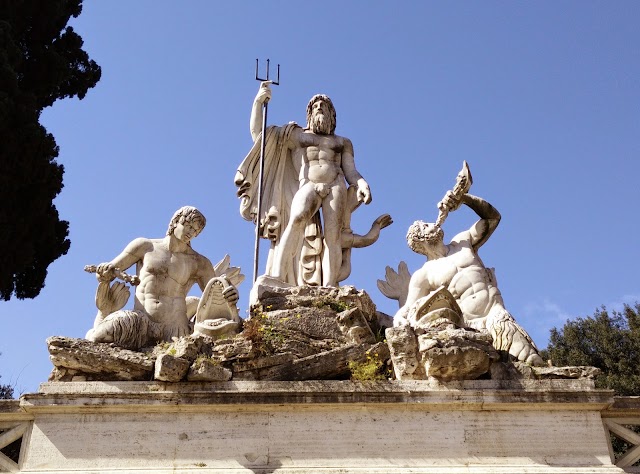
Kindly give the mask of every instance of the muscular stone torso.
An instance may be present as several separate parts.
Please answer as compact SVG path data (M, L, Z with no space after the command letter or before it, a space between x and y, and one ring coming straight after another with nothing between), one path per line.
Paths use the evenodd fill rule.
M298 178L302 184L309 181L316 183L331 184L335 182L338 177L342 177L341 159L344 145L342 137L334 135L319 135L312 133L302 132L297 135L292 152L293 163L298 173Z
M317 282L325 286L336 286L342 262L341 234L343 229L347 200L347 189L345 178L353 185L360 177L353 164L352 147L348 139L334 135L317 134L297 128L290 138L289 147L292 157L292 163L299 182L297 190L291 201L289 220L277 246L271 271L272 276L286 281L289 277L293 282L295 273L291 268L291 264L296 262L296 255L300 255L306 226L310 223L315 213L322 209L322 255L315 254L311 266ZM321 269L316 265L320 260L322 273L315 271ZM298 283L304 280L300 278Z
M198 255L192 251L188 253L175 253L170 251L161 240L154 240L151 251L145 253L142 259L137 266L138 274L141 281L136 290L135 309L143 309L153 321L160 323L181 326L188 325L185 299L189 290L195 282L198 268Z
M441 286L445 286L457 300L466 320L471 320L486 317L494 306L498 305L503 306L503 301L494 279L493 272L485 267L479 256L473 250L468 240L460 242L452 242L449 247L449 253L445 257L428 261L424 267L431 290L435 289Z

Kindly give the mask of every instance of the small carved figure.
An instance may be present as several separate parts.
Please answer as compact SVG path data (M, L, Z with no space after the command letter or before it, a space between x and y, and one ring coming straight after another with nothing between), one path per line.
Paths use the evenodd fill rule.
M138 238L127 245L123 252L110 262L85 269L95 272L99 283L96 299L98 312L93 329L88 332L87 339L98 342L112 342L130 349L137 349L162 340L171 341L173 337L186 336L194 331L190 321L199 307L208 313L240 323L236 304L238 297L237 285L244 279L239 268L229 267L229 257L225 258L214 267L209 260L191 247L191 242L205 227L206 219L195 207L185 206L178 210L171 219L166 236L160 239ZM220 292L228 308L222 312L213 308L215 301L209 304L194 297L186 297L189 291L196 282L203 291L219 280L223 288ZM122 282L111 283L117 276L137 285L133 311L120 311L129 298L128 290ZM135 264L137 277L131 277L122 271ZM205 292L205 297L213 292ZM197 321L203 322L206 316Z
M265 134L265 159L263 193L263 212L259 216L257 191L259 149L263 114L262 105L272 97L268 81L262 83L253 104L250 127L255 146L239 167L235 180L241 200L241 213L246 220L259 220L262 237L273 240L267 264L267 275L291 285L309 284L335 287L350 271L350 248L370 245L377 240L380 230L392 222L388 215L381 216L374 222L371 232L363 237L353 234L349 226L351 212L363 202L367 204L371 202L371 193L368 184L356 169L352 144L349 139L335 134L336 114L332 101L325 95L315 95L307 105L307 125L303 129L292 122L284 127L269 127ZM322 230L320 223L320 210L322 210ZM348 191L347 184L353 187L353 192Z

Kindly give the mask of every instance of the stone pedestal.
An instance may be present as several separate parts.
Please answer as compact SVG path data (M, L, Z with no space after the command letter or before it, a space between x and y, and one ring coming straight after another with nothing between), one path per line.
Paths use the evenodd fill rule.
M19 464L21 472L90 473L295 473L605 473L624 472L612 465L600 412L613 402L611 391L594 390L590 381L545 380L521 382L473 381L441 384L425 381L359 383L346 381L174 383L140 382L88 382L44 383L38 393L24 395L13 415L32 420L24 436Z

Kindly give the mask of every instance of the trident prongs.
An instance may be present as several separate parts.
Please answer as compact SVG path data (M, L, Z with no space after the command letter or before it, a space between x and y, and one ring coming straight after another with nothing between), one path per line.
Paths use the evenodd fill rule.
M254 256L253 283L256 282L258 272L259 256L259 245L261 225L263 189L262 191L264 176L265 146L266 144L266 129L268 109L268 100L265 100L262 105L263 112L262 117L261 149L260 154L259 176L258 185L258 197L256 223L256 230ZM279 81L280 65L277 66L277 81L270 81L269 74L270 59L266 59L266 79L260 78L258 74L260 60L256 59L256 72L255 79L261 82L269 81L274 85L279 85Z
M270 75L269 71L270 65L270 61L268 58L266 61L266 79L262 78L259 77L259 61L260 60L256 59L256 68L255 79L262 82L266 81L270 81ZM275 85L279 85L279 83L280 65L278 63L277 68L277 79L275 80L271 80L271 84Z

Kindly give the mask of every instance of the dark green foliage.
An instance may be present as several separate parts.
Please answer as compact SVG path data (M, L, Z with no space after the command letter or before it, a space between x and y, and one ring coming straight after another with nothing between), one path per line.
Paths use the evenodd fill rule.
M633 306L625 305L622 312L614 311L610 313L603 307L595 312L593 316L568 321L561 330L555 328L551 330L549 347L543 353L544 358L551 359L554 365L588 365L600 368L604 372L596 380L596 387L613 389L618 396L640 395L640 324L640 303Z
M39 122L41 111L59 99L76 96L81 99L99 81L101 69L82 49L83 41L67 24L70 18L79 16L82 8L82 0L3 0L0 4L0 253L3 261L0 267L0 299L8 300L14 295L18 298L32 298L38 295L43 287L49 264L68 251L70 244L68 238L68 222L59 219L58 212L52 201L62 190L63 167L56 162L59 150L54 139Z
M0 384L0 400L5 399L12 399L13 397L14 389L10 385L6 385Z
M319 309L326 307L330 308L332 310L337 313L345 311L349 308L349 304L342 301L335 300L330 298L325 298L321 300L317 300L313 301L313 306Z
M0 450L4 455L9 457L12 460L17 463L19 459L19 456L21 444L21 439L19 439L5 447ZM0 400L9 399L13 399L14 389L10 385L6 385L0 384ZM1 430L0 434L2 434Z
M0 399L11 399L13 398L14 388L9 385L4 385L0 384Z

